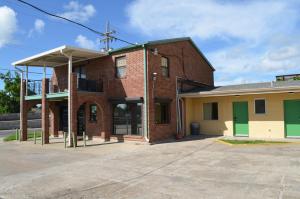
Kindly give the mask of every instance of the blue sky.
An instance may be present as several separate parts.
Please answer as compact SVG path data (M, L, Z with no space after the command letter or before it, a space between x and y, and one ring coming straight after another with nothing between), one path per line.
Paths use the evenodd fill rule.
M117 36L128 41L141 43L145 41L168 38L190 36L196 43L216 69L215 80L217 85L267 81L274 80L274 75L293 73L300 73L300 1L294 0L267 0L263 1L255 0L250 1L236 0L209 0L205 1L193 0L166 0L162 1L146 0L125 0L95 1L89 0L73 1L67 0L53 1L27 0L27 1L53 13L64 16L99 30L103 32L107 19L111 22L112 28L117 31ZM72 24L47 16L14 0L0 0L0 68L11 68L11 62L66 44L99 50L103 44L99 44L97 35ZM120 42L113 42L114 48L126 45ZM37 71L42 69L29 69ZM31 76L37 79L41 77Z

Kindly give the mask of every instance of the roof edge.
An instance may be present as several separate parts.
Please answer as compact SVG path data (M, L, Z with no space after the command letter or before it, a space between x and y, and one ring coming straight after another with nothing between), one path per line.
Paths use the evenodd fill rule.
M219 91L205 91L199 92L183 93L179 95L182 97L204 97L223 96L241 95L254 94L266 94L272 92L282 93L289 92L293 91L300 92L300 86L289 86L285 87L277 87L271 88L249 89L237 90Z

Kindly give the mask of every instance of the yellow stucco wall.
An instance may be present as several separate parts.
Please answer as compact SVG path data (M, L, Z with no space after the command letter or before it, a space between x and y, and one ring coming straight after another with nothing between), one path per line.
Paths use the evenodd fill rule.
M252 95L234 96L212 97L190 98L186 98L186 134L189 135L190 133L190 122L200 122L200 130L202 134L213 135L218 135L233 136L233 123L232 118L233 110L232 104L233 102L244 101L248 101L249 131L249 137L256 138L285 138L284 121L284 114L283 101L286 100L296 99L300 99L300 93L282 93L278 94L262 94ZM203 120L203 103L207 103L210 102L218 102L219 120ZM266 99L266 114L255 114L254 109L254 99Z

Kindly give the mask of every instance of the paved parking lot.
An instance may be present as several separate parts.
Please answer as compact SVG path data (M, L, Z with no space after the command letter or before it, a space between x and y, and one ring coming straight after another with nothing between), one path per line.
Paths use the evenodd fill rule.
M215 142L215 138L150 145L130 143L115 143L92 146L86 148L80 147L76 149L64 149L62 143L43 146L35 145L31 142L19 143L20 142L0 143L0 198L142 198L250 198L300 198L300 144L262 146L234 147Z

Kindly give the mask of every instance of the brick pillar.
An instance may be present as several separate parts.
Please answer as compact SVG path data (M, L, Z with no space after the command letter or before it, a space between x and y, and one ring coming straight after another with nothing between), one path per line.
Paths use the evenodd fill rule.
M56 103L54 102L53 102L49 104L51 112L50 115L51 113L51 121L50 119L51 126L50 124L51 128L51 133L54 137L58 137L59 121L59 109Z
M44 78L42 81L42 130L44 135L43 140L44 143L47 144L49 143L49 103L46 98L46 94L48 93L49 85L49 79Z
M25 96L26 85L25 80L22 80L21 84L20 101L20 123L21 139L22 141L26 141L27 139L27 109L26 105Z
M77 102L77 77L76 73L72 73L71 80L71 88L70 92L71 96L71 113L69 113L69 117L71 117L72 125L72 133L74 134L75 144L77 147L77 109L78 111Z

